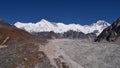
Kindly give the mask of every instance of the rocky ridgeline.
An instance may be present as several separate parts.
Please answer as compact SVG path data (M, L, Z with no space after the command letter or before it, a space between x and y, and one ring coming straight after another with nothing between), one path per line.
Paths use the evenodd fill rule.
M110 25L112 26L109 26L103 30L99 36L95 39L95 41L99 41L97 42L104 40L111 41L115 41L119 39L120 33L120 18L119 18L114 22L112 22L114 23Z
M82 32L72 31L74 30L70 30L66 32L64 32L63 36L62 34L63 38L78 39L82 39L91 38L95 38L96 36L96 34L94 33L95 32L86 34Z
M96 33L95 32L86 34L82 32L72 31L74 30L69 30L69 31L62 33L56 33L52 31L48 32L38 32L34 33L36 32L32 33L32 34L40 38L53 39L57 39L55 38L59 39L63 38L74 39L82 39L91 38L95 38L96 37Z

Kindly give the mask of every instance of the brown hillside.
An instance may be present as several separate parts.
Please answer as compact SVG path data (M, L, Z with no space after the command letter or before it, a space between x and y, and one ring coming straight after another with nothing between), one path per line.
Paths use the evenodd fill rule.
M25 31L17 28L16 27L9 24L8 24L2 20L0 20L0 68L56 68L54 67L50 64L50 62L48 58L44 53L45 52L39 51L39 46L40 46L42 41L38 39L32 35Z
M0 20L0 44L2 44L4 40L8 38L9 41L13 41L13 40L17 41L21 41L25 40L32 39L33 36L25 31L17 28L16 27L9 24L8 24L2 20Z

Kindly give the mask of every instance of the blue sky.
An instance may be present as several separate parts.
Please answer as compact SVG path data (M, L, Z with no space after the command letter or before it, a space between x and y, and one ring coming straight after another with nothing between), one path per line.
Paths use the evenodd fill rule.
M98 20L105 20L111 23L117 19L119 16L120 18L120 0L8 0L1 0L0 3L0 18L3 19L9 23L13 24L18 21L23 22L37 22L41 20L41 19L45 19L52 22L62 22L67 24L72 23L86 24L90 24L96 22Z

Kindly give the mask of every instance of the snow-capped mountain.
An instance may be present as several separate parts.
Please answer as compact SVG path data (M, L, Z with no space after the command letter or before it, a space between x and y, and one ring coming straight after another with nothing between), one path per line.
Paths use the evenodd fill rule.
M86 25L74 24L70 24L58 23L50 22L44 19L43 18L40 22L34 23L26 23L16 22L14 25L19 28L24 29L29 32L39 32L50 31L54 31L56 33L62 33L66 32L70 30L81 32L86 33L84 34L91 33L97 30L99 32L95 34L97 34L97 35L102 32L103 29L110 25L109 23L103 20L100 20L95 23L94 23L90 25Z

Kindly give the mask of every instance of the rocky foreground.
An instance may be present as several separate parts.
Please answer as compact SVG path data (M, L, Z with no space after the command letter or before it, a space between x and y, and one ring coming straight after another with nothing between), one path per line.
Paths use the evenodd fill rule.
M44 45L41 44L37 42L35 43L33 43L33 41L26 43L21 43L13 44L3 48L0 48L0 68L120 68L120 47L118 43L110 42L102 41L104 42L94 42L89 39L51 39Z
M105 41L101 42L97 43L99 42L94 42L89 39L56 39L52 40L49 40L49 43L45 46L45 50L44 51L54 66L59 65L59 66L58 68L64 68L64 67L61 66L59 64L60 64L64 63L66 67L65 68L115 68L120 68L120 47L117 43L111 42L107 42ZM56 64L56 60L53 59L56 59L56 57L58 62L60 63L58 64Z

